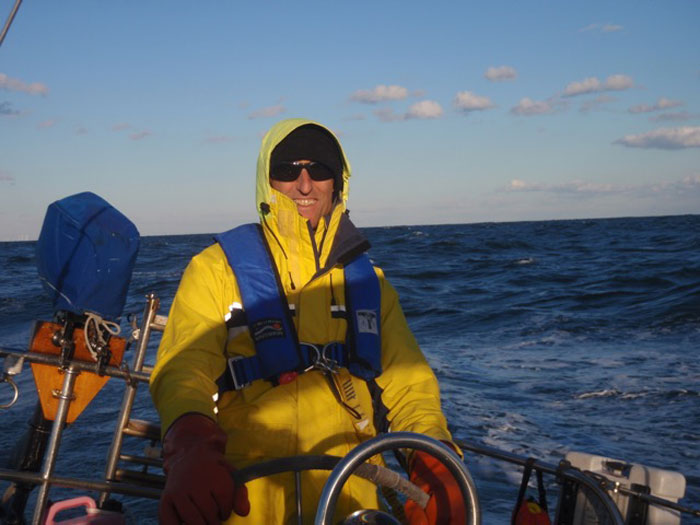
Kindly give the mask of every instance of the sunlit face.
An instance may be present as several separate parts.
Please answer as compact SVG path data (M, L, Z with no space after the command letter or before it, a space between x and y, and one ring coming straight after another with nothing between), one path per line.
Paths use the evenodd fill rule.
M299 214L310 222L312 228L316 228L321 217L329 213L332 210L334 183L333 179L318 181L313 180L306 169L302 169L298 178L292 182L287 182L271 179L270 183L272 187L289 197L295 202ZM307 160L299 160L298 164L307 164L312 161Z

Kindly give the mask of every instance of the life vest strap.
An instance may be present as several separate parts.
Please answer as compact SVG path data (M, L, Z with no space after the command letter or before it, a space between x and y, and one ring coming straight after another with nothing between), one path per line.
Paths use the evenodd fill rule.
M349 358L346 345L339 342L332 342L325 345L305 342L299 344L301 359L301 363L298 369L282 372L278 377L289 372L303 373L315 369L327 372L332 372L341 367L347 368L349 364ZM228 359L228 368L216 381L219 388L219 394L232 390L240 390L247 387L254 381L260 379L277 379L275 378L267 378L263 375L261 363L258 355L247 357L235 356Z

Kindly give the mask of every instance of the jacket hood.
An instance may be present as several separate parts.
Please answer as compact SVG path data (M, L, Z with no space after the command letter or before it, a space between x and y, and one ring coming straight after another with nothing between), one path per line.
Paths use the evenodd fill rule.
M336 141L343 161L343 171L342 175L343 187L338 200L338 205L345 211L349 190L349 178L351 174L351 169L342 147L334 133L328 128L317 122L301 118L293 118L280 121L271 128L263 138L257 163L256 194L256 209L262 220L264 213L261 206L264 202L269 205L272 199L284 197L281 193L272 189L269 182L270 156L275 147L288 135L297 128L306 125L312 124L320 127L327 131Z

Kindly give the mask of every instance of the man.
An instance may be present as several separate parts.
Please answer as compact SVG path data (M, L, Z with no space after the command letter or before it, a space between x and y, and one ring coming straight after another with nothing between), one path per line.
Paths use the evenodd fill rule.
M245 225L217 237L217 242L192 259L184 273L169 315L151 382L151 394L161 417L166 485L159 509L162 523L286 523L296 514L293 475L280 474L235 487L229 472L267 459L305 454L343 456L367 438L388 430L419 432L451 444L451 440L440 406L438 384L406 323L395 291L363 253L370 246L350 221L346 209L350 166L336 138L327 128L305 119L289 119L276 124L263 139L257 166L256 202L261 225ZM464 506L452 477L428 455L415 453L410 461L412 479L434 495L425 511L408 502L405 509L412 523L464 523ZM379 508L376 490L369 482L352 476L337 503L337 516L346 516L359 508ZM304 522L311 521L328 472L308 471L302 474Z

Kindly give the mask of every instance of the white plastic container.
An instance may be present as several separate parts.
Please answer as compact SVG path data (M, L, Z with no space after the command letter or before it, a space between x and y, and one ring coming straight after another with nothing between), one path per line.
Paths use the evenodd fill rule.
M583 471L588 471L606 478L622 487L630 489L633 484L649 488L651 495L671 501L676 502L684 496L686 484L685 477L679 473L636 464L628 463L622 460L578 452L568 452L565 457L573 466ZM585 492L581 490L577 494L575 514L573 525L597 525L599 521L596 515L593 499L589 500ZM679 525L681 521L679 512L659 506L649 505L645 525ZM614 490L608 490L609 494L626 520L630 505L630 497Z

